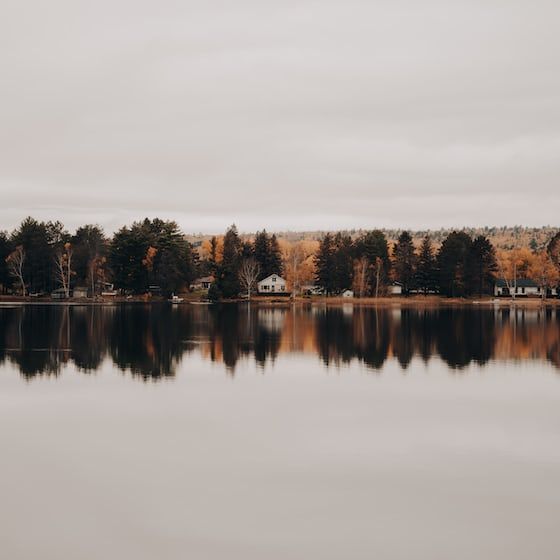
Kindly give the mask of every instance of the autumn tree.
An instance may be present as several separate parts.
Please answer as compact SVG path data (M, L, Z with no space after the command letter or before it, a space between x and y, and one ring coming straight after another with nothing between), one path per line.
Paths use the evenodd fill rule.
M415 278L415 284L425 295L430 292L436 291L437 287L437 266L430 237L427 234L422 241L417 258L417 264Z
M370 270L371 264L365 255L363 255L354 261L354 292L360 297L364 297L368 293L369 287Z
M541 251L536 254L529 271L531 278L537 282L541 290L541 297L545 299L548 292L560 284L560 270L555 264L548 251Z
M547 252L553 264L560 270L560 232L557 232L552 238L549 242L547 246Z
M414 246L411 235L407 231L403 231L399 237L394 249L394 262L393 267L395 280L401 284L403 294L408 295L413 286L415 277L416 257Z

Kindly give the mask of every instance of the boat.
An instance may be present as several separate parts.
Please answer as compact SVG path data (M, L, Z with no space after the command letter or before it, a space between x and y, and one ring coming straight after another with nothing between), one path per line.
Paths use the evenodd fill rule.
M174 294L173 294L171 298L168 301L173 304L178 304L183 302L184 300L184 299Z

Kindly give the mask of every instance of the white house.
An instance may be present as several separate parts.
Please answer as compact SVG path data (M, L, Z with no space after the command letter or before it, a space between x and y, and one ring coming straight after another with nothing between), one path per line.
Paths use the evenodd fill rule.
M532 279L517 279L515 286L511 286L511 290L504 279L500 279L496 281L494 288L494 296L512 296L514 291L517 297L527 297L534 296L538 297L542 296L542 291L540 286ZM553 297L557 295L557 289L548 289L546 295L549 297Z
M272 274L257 283L257 292L264 295L269 294L287 294L286 286L286 282L283 278L276 274Z
M402 295L402 285L396 282L393 282L393 283L389 285L388 290L389 295Z
M341 293L342 298L353 298L354 296L354 292L348 288Z

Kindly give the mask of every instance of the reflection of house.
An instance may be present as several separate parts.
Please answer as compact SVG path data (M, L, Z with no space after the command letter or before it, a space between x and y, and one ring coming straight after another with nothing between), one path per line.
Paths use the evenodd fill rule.
M494 296L511 296L515 294L516 297L527 297L534 296L538 297L542 296L541 288L533 279L519 279L515 282L511 282L511 287L508 287L507 281L500 279L496 281L494 288ZM557 296L557 289L548 289L546 296Z
M203 290L208 290L214 281L214 276L205 276L207 277L196 278L190 285L190 289L194 291Z
M272 274L257 283L257 289L258 293L263 295L270 294L286 294L286 282L283 278L276 274Z
M285 309L259 309L257 313L258 326L272 333L281 333L283 329L287 314Z

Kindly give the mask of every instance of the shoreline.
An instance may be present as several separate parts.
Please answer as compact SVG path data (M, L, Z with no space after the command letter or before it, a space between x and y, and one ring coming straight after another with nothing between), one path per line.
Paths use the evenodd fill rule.
M250 301L251 304L261 306L289 307L294 306L328 306L336 307L349 305L359 307L398 307L429 308L477 306L488 307L510 307L535 308L560 307L560 298L550 298L546 299L527 297L514 299L485 297L481 298L449 298L433 295L427 296L415 295L408 297L401 296L356 298L328 297L321 296L288 298L254 296ZM148 298L141 296L130 298L98 299L94 300L86 299L55 300L48 298L41 299L4 296L0 296L0 307L29 306L110 306L126 304L140 304L159 305L164 304L176 306L189 305L199 305L232 304L247 303L248 299L238 298L211 302L193 298L185 297L184 301L179 303L172 303L162 298Z

